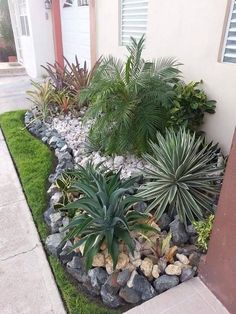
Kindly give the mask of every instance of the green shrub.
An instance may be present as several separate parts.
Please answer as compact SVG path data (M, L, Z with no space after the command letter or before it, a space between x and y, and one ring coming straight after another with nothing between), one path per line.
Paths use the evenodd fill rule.
M166 135L164 136L157 132L157 140L158 144L150 143L153 155L145 154L144 159L151 164L151 168L145 170L144 174L147 181L141 188L137 196L152 201L147 210L150 211L155 208L157 217L160 218L163 213L168 209L172 213L177 213L186 226L188 220L191 222L196 219L201 220L205 211L212 212L213 210L214 197L220 192L220 184L222 177L222 170L217 161L217 146L209 145L204 145L204 138L200 137L196 138L195 134L191 135L189 130L180 129L177 133L172 129L166 131Z
M176 84L174 88L176 94L173 102L170 108L170 115L168 123L168 126L174 128L178 130L179 127L185 127L193 131L198 131L200 126L202 125L205 113L211 114L215 113L216 102L213 100L208 100L207 96L203 90L198 87L203 82L193 82L186 84L182 83Z
M207 251L208 247L208 242L209 242L212 229L214 220L214 215L208 215L210 216L206 219L201 221L197 221L193 222L193 225L198 235L197 242L198 247L202 250L205 251Z
M66 206L66 210L77 210L77 213L69 225L65 230L70 229L70 231L67 235L65 240L77 237L80 239L73 247L76 248L84 244L84 248L83 253L86 258L86 266L88 270L92 265L93 259L99 250L104 241L107 245L109 254L111 255L113 262L113 268L117 263L119 252L119 242L123 240L132 253L135 246L132 238L130 232L136 230L142 231L155 230L145 223L149 215L139 213L130 209L132 205L138 201L138 199L128 194L130 189L137 178L121 181L120 177L120 173L113 174L108 178L98 170L94 169L88 175L92 180L89 182L80 179L72 188L73 191L83 192L83 197Z
M180 72L177 68L178 65L173 58L159 59L152 62L146 62L142 57L142 53L144 46L144 37L138 43L135 39L131 39L131 45L127 47L129 54L125 62L123 62L112 57L104 58L97 69L89 86L81 91L79 99L83 102L89 102L90 104L87 114L87 118L95 118L95 122L90 132L90 142L99 144L101 149L109 154L116 153L123 153L129 151L139 153L148 150L148 140L155 141L155 135L157 130L164 131L168 118L168 107L173 100L175 95L172 85L178 81L180 76Z

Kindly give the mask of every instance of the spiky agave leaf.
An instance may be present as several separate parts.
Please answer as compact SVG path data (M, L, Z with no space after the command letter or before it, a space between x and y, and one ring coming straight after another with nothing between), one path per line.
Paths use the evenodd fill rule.
M150 169L146 169L144 173L145 177L148 181L141 187L137 196L152 201L146 211L152 211L155 207L158 219L169 208L176 210L180 218L186 225L188 221L197 219L201 220L205 211L212 212L213 206L214 196L218 194L220 190L220 183L222 179L222 169L217 162L217 146L203 145L204 138L196 138L195 134L191 135L189 131L181 129L176 133L172 129L166 131L165 137L158 132L157 135L157 144L151 142L152 155L146 154L143 158L152 165Z

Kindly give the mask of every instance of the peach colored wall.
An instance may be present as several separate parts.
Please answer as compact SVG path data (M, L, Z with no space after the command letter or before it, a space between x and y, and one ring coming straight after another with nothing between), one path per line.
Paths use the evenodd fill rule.
M204 127L209 138L219 142L227 153L229 150L236 122L236 64L229 64L218 62L225 18L227 11L228 0L149 0L148 25L146 47L144 56L151 59L162 56L172 56L177 58L180 62L184 64L181 68L187 81L204 79L204 87L210 97L217 100L217 111L215 115L207 117ZM96 10L97 16L96 24L97 30L97 55L105 55L112 54L118 57L122 57L126 54L124 47L119 46L119 0L97 0Z

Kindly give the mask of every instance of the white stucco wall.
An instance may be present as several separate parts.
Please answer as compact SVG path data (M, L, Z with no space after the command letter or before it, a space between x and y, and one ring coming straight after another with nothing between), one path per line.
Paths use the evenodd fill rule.
M62 35L63 43L63 55L67 58L69 62L75 62L75 55L77 55L79 61L82 66L85 60L90 67L90 40L89 7L87 6L78 6L77 1L74 1L73 6L64 8L61 6Z
M32 0L28 0L29 19L31 35L30 37L31 41L31 45L33 46L32 57L24 58L24 63L27 67L28 73L33 77L38 77L45 73L43 69L42 69L41 65L45 65L47 62L54 63L55 61L54 49L53 34L52 26L51 11L46 12L44 5L44 1ZM31 68L30 62L34 64L33 70L29 69ZM24 49L24 50L26 54L26 49Z
M204 127L209 138L219 142L225 151L228 152L230 147L233 134L236 123L236 65L218 62L218 59L228 0L149 0L148 25L146 47L144 56L151 59L162 56L171 56L175 57L183 64L182 68L186 81L197 80L203 79L204 83L204 87L210 98L217 100L217 110L216 114L208 116ZM97 0L97 52L98 56L112 54L118 57L124 56L125 52L125 48L119 46L119 0Z

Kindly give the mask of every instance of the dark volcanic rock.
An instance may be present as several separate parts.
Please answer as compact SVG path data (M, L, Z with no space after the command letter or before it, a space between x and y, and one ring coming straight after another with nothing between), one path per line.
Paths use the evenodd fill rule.
M147 279L144 277L140 275L136 274L133 280L133 289L141 295L141 299L144 301L148 300L155 296L156 294L154 289Z
M159 294L169 289L178 285L179 284L179 280L178 276L162 275L154 281L154 286L158 294Z
M183 271L182 272L180 277L180 281L182 282L192 279L195 275L196 272L195 271L193 268L185 268L181 270Z
M121 289L119 293L119 296L123 299L128 303L134 304L139 302L141 299L140 294L136 291L133 289L126 286L122 288Z
M131 273L132 272L128 269L125 269L119 273L117 279L118 284L121 286L125 286L130 277Z
M175 220L170 223L170 229L172 234L172 238L173 244L179 245L188 242L189 238L189 236L186 231L185 228L184 224L180 222L179 218L177 217L176 216Z
M164 213L158 221L158 226L159 226L161 230L168 230L169 228L170 222L171 224L171 219L168 214Z

